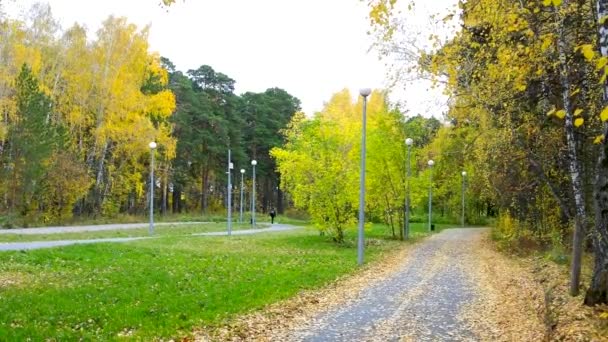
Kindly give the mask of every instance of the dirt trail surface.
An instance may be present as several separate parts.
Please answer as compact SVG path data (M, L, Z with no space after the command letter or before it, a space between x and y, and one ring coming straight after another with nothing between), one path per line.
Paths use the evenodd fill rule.
M321 314L313 319L310 325L297 329L292 336L293 340L310 341L349 341L366 340L399 341L403 339L410 339L418 341L457 340L475 340L475 334L459 316L466 304L471 302L476 292L475 285L467 275L467 270L461 267L465 255L469 250L467 243L483 231L478 229L454 229L445 231L431 238L417 248L399 270L392 276L364 290L356 301Z
M156 237L146 237L111 238L109 238L82 240L68 240L46 241L23 242L7 243L0 243L0 251L10 251L27 250L56 247L79 244L85 244L109 242L128 242L138 240L157 238ZM269 228L238 230L233 230L231 235L248 235L262 233L269 233L293 230L301 228L301 227L283 224L274 224ZM228 232L225 231L221 232L214 232L190 234L192 236L226 236Z
M342 279L322 290L305 292L285 302L271 306L263 311L245 316L218 331L201 331L197 337L199 341L380 341L542 341L547 337L543 317L543 291L525 271L493 249L488 240L488 229L449 229L406 248L402 252L387 256L386 260L370 265L353 277Z

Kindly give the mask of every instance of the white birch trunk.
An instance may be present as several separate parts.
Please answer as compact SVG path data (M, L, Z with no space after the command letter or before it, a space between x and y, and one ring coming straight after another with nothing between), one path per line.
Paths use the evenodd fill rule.
M603 142L600 146L600 154L598 162L596 183L594 191L595 209L595 231L593 235L595 258L594 268L592 281L585 297L585 304L591 306L602 303L608 303L608 142L606 138L608 135L608 123L604 123L603 132L605 138ZM608 16L608 0L597 0L599 46L602 57L608 57L608 24L604 21ZM604 106L608 106L608 82L604 82L604 91L603 98Z
M569 70L567 58L567 53L572 50L567 40L563 16L559 15L563 18L559 21L558 30L559 34L558 41L558 53L560 68L560 81L562 88L562 97L565 114L564 125L567 143L568 159L569 170L571 178L571 182L575 205L574 215L575 219L575 228L573 236L573 247L571 267L570 290L570 294L574 296L578 295L579 291L582 254L582 248L585 231L586 214L580 164L578 159L573 121L574 121L570 98L570 89ZM568 1L564 0L562 6L567 7Z

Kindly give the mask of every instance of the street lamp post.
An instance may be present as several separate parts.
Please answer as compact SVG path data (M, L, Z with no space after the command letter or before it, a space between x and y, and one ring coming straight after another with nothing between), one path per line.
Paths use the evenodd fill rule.
M252 226L254 227L256 226L255 207L255 186L256 188L255 181L256 180L255 173L255 168L257 164L257 160L253 160L251 161L253 177L252 178L252 193L251 204L252 222Z
M428 229L429 233L431 231L432 221L432 195L433 179L432 181L433 171L434 161L429 159L428 164L430 171L430 175L429 196L429 212L428 225Z
M409 227L410 204L410 196L409 179L411 175L411 165L410 161L411 153L411 147L413 144L413 139L408 138L404 141L407 146L407 157L406 164L407 162L406 170L407 168L406 181L406 191L405 208L404 231L404 238L409 240L410 225Z
M229 148L228 153L228 169L227 173L228 177L227 192L227 232L228 236L231 236L232 230L232 192L231 175L231 171L233 168L233 164L231 161L231 151Z
M154 234L154 220L153 216L154 204L154 162L155 150L157 147L157 143L153 141L149 143L151 157L150 170L150 183L149 190L150 194L149 213L149 234L152 235Z
M364 241L364 221L365 199L365 178L366 156L366 116L367 98L371 93L371 89L365 88L360 90L360 94L363 98L362 121L362 132L361 155L360 182L360 193L359 214L358 237L358 265L363 265Z
M241 180L240 199L240 215L239 222L242 223L243 223L243 203L244 185L244 177L245 169L240 169L241 176Z
M466 183L466 179L467 173L466 171L462 171L462 211L461 222L463 229L465 226L465 201Z

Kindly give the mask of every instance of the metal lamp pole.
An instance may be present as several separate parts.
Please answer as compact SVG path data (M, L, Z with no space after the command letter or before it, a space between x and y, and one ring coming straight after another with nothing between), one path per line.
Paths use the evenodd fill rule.
M254 227L256 226L255 207L255 180L256 180L255 173L255 168L257 164L257 160L252 160L251 163L253 169L252 186L252 197L251 202L252 222L252 226Z
M429 196L429 212L428 225L428 229L429 233L431 231L432 219L432 192L433 180L432 182L433 171L434 161L429 159L428 164L428 165L430 169L430 175Z
M155 150L157 147L157 143L153 141L149 143L149 146L151 155L150 174L150 185L149 189L150 193L149 214L149 234L152 235L154 234L154 220L153 216L154 204L154 164Z
M462 211L461 222L463 229L465 226L465 201L466 183L466 179L467 173L466 171L462 171Z
M363 265L364 249L364 221L365 199L365 178L366 156L366 116L367 98L371 93L371 89L365 88L360 90L360 94L363 98L362 121L362 132L361 155L360 184L360 193L359 214L358 237L358 265Z
M243 223L243 202L244 184L244 177L245 169L240 169L241 176L241 180L240 199L240 215L239 222L242 223Z
M228 173L227 195L227 232L228 236L231 236L232 230L232 192L231 175L231 171L233 168L233 164L231 161L231 151L229 148L228 153L228 168L227 175Z
M407 168L406 181L406 191L405 208L404 231L404 238L409 240L410 225L409 227L410 203L410 196L409 179L411 175L411 165L410 161L411 155L411 147L413 144L413 139L408 138L404 141L407 146L407 165L406 170Z

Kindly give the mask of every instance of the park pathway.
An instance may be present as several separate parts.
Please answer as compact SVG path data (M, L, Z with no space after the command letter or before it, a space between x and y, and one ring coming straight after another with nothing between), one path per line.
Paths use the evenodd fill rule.
M396 272L388 278L369 285L356 299L317 315L313 319L294 329L280 339L315 342L328 341L473 341L478 339L467 321L462 316L462 312L477 294L476 282L468 273L466 265L473 255L473 245L486 230L482 229L449 229L431 237L417 246Z
M78 232L106 231L111 230L125 230L149 227L149 223L130 223L128 224L113 224L91 225L69 226L40 227L8 229L0 229L0 234L13 234L26 235L49 234L71 233ZM155 224L155 226L168 226L187 225L208 224L211 222L160 222Z
M127 242L146 239L159 238L155 236L149 236L145 237L113 238L108 238L76 240L37 241L29 242L22 242L0 243L0 251L9 251L28 250L46 248L58 247L79 244L85 244L111 242ZM232 235L247 235L263 233L272 233L293 230L301 227L284 224L274 224L269 228L234 230L232 231ZM214 232L189 234L189 236L226 236L228 232L225 231L221 232Z

